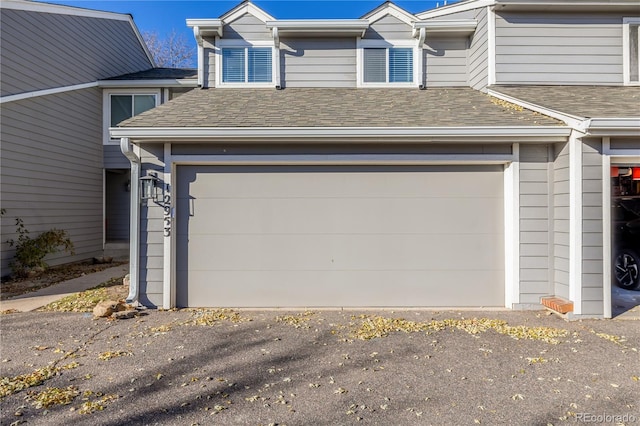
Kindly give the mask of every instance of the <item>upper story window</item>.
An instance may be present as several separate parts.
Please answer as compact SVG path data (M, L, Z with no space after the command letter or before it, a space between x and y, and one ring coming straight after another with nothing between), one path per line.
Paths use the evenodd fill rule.
M125 120L155 107L156 105L156 94L112 94L110 97L110 125L115 126L119 123Z
M222 83L272 83L272 49L267 47L244 47L242 48L222 48Z
M640 84L640 17L635 17L631 18L623 18L623 36L624 82L625 84L636 85Z
M363 83L413 83L413 49L409 48L363 48Z
M110 139L108 129L116 126L123 121L155 107L159 104L160 96L160 90L136 89L126 90L128 89L112 89L104 92L103 99L103 107L104 139L105 143L118 142Z
M417 49L414 41L400 41L360 40L358 46L358 86L363 87L416 87L420 77L417 72L416 59Z

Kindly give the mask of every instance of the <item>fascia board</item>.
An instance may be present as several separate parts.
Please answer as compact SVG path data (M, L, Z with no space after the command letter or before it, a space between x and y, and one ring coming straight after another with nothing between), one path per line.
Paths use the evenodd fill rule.
M462 20L448 20L426 21L415 22L413 26L416 29L426 28L427 33L442 32L474 32L478 24L476 20L468 19Z
M361 18L367 20L371 24L372 24L388 15L392 16L409 25L418 20L416 16L397 6L392 3L388 3L383 5L369 13L365 15Z
M223 25L221 19L186 19L186 25L191 28L198 28L199 34L207 36L215 36L222 37L223 31Z
M197 87L198 82L196 77L191 79L164 79L152 80L148 79L142 80L102 80L98 81L98 87L103 88L136 88L147 87L151 88L162 87Z
M502 93L493 89L488 89L487 94L494 97L514 104L530 110L536 112L540 113L559 120L577 130L584 132L586 129L585 121L586 123L587 119L583 117L576 116L555 110L508 95Z
M640 136L640 118L592 118L589 122L588 132L593 135L628 136Z
M508 127L382 127L375 128L367 127L289 127L215 128L210 127L194 128L132 127L113 127L109 129L111 138L129 138L137 140L170 140L176 142L183 140L210 140L214 139L282 141L288 140L353 139L369 142L386 142L394 140L412 140L420 142L434 140L450 141L481 142L518 139L520 141L543 142L558 142L565 141L572 129L562 126L512 126Z
M287 34L301 34L308 33L334 35L347 34L362 35L369 26L368 20L359 19L357 20L281 20L267 21L266 26L270 29L277 28L280 35Z
M465 11L492 6L497 2L494 0L477 0L461 3L456 3L416 14L416 17L422 20L429 19Z
M232 22L246 14L250 14L264 22L271 21L275 20L275 18L268 14L263 10L258 7L254 4L248 1L245 1L229 11L223 15L219 18L225 25Z

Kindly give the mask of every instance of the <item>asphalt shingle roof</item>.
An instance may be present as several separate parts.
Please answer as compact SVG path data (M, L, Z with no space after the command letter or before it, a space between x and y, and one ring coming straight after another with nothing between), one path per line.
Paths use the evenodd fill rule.
M152 68L147 70L118 76L107 79L108 80L138 80L161 79L193 79L197 78L197 69L162 68Z
M561 122L498 100L471 88L416 89L287 88L283 90L246 88L242 89L196 89L154 109L141 114L120 124L124 127L169 127L173 128L192 127L403 127L464 127L487 126L561 126Z
M518 99L542 106L561 112L584 118L631 118L640 117L640 86L492 86L490 89Z

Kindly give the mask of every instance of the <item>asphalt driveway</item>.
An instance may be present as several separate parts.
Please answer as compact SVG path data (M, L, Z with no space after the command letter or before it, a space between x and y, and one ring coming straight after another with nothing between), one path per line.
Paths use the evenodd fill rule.
M568 322L546 312L327 311L150 311L145 316L123 320L92 319L88 314L28 312L1 316L0 394L1 424L64 425L231 425L339 425L343 424L446 425L487 424L552 425L603 420L607 423L640 424L640 321L601 320Z

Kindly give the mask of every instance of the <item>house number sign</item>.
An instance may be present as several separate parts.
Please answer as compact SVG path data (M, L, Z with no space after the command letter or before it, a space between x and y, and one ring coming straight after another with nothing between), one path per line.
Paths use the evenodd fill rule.
M164 212L163 217L163 233L165 237L169 237L171 234L171 226L172 222L171 213L171 196L168 189L168 184L167 186L167 190L163 197L163 208Z

